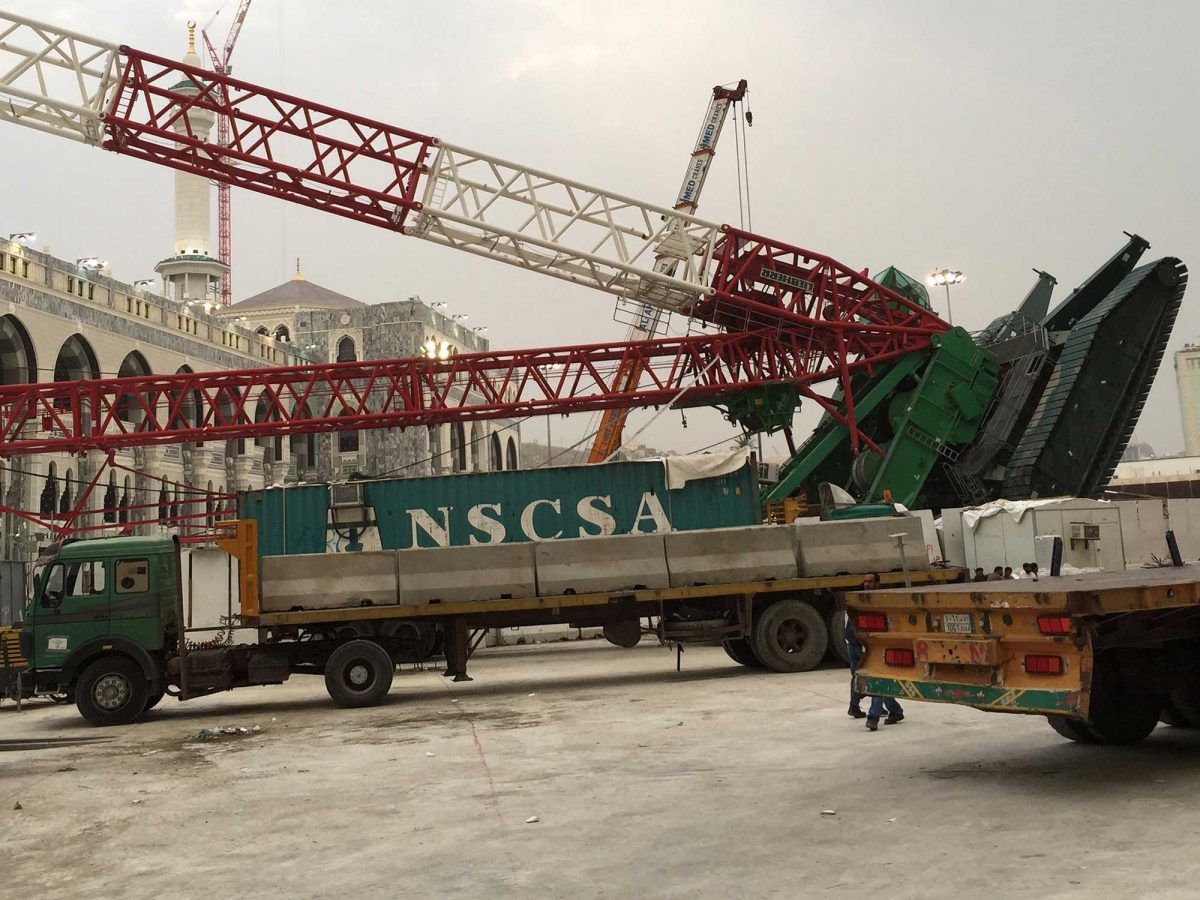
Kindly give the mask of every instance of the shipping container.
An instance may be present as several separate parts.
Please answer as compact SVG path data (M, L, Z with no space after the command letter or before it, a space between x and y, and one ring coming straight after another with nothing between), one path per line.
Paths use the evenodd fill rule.
M362 494L377 533L377 547L383 550L523 542L757 525L762 520L757 481L748 461L723 474L688 479L677 488L668 487L668 463L662 459L502 472L364 481ZM243 493L240 500L240 516L257 521L261 556L326 552L329 529L330 487L324 484L287 486Z

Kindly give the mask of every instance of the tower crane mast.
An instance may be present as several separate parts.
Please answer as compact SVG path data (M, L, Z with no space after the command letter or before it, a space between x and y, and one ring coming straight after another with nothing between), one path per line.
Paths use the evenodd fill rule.
M232 304L231 232L232 224L231 193L228 181L217 181L218 203L218 257L226 267L221 279L221 305L226 308ZM216 50L210 40L207 27L202 32L203 40L209 54L214 73L227 74L231 71L231 60L234 48L252 0L241 0L220 54ZM228 146L230 135L230 119L222 114L218 119L218 145Z
M747 88L747 80L741 79L733 89L719 85L714 88L674 206L675 211L690 215L695 213L730 106L743 101ZM589 463L601 462L607 459L620 447L624 425L629 413L628 407L604 410L589 456ZM663 318L663 309L644 303L635 305L635 318L626 337L627 341L656 337ZM635 389L643 374L635 365L617 373L616 383L624 390ZM674 273L676 262L669 254L656 258L655 269L667 274Z

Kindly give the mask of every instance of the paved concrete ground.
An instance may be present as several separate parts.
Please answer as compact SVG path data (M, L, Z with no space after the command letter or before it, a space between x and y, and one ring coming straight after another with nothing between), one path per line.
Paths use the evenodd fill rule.
M333 709L318 678L298 677L285 686L241 691L182 705L169 700L143 724L103 731L84 726L72 707L0 708L0 737L106 738L102 744L0 753L0 894L6 897L295 897L656 897L1195 896L1200 880L1200 735L1162 728L1139 748L1089 748L1063 742L1040 719L985 714L955 707L911 704L907 722L871 734L845 714L846 671L831 669L791 676L751 672L731 663L718 648L690 648L677 675L670 652L654 646L626 651L593 641L582 645L502 649L481 654L473 664L474 683L452 684L433 671L400 674L387 705L365 711ZM196 741L200 728L226 724L262 727L252 736Z

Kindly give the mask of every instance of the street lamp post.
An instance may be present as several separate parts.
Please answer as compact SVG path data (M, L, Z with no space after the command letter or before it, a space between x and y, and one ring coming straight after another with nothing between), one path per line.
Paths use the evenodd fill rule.
M951 285L962 283L965 279L964 274L960 271L943 268L937 268L927 279L927 284L932 287L939 286L945 286L947 302L947 312L949 324L953 326L953 320L950 296L950 289Z

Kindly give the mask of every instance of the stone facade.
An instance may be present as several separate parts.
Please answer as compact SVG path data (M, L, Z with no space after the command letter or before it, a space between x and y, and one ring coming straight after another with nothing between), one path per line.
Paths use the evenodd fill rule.
M420 356L424 342L432 338L458 350L487 349L485 341L417 300L368 305L350 299L333 309L323 305L333 292L290 307L256 306L252 297L223 311L198 302L178 302L14 242L0 240L0 383L73 380L128 375L240 369L334 361L352 347L356 360ZM111 471L102 477L87 505L87 509L123 508L115 527L162 515L201 510L183 505L188 490L230 492L297 480L330 480L356 473L397 476L517 467L520 435L510 422L487 423L478 443L513 441L513 452L494 466L495 454L463 452L462 426L368 431L343 435L297 436L139 448L118 452L117 462L137 472ZM61 453L16 458L0 463L0 493L6 505L53 517L75 505L83 487L105 460L100 452L79 457ZM27 558L44 536L36 526L7 513L0 520L0 554L9 559ZM246 397L247 413L257 408L257 397ZM81 524L104 524L95 512ZM277 288L286 303L290 282ZM452 440L461 459L449 459ZM168 487L150 475L177 483ZM429 459L440 447L445 456Z

